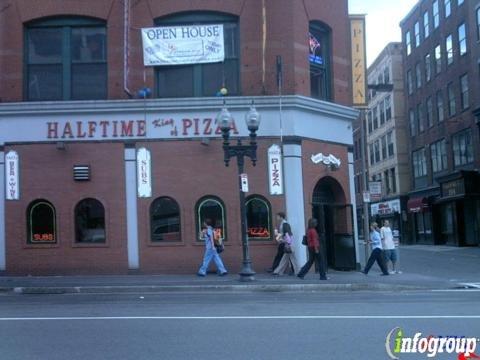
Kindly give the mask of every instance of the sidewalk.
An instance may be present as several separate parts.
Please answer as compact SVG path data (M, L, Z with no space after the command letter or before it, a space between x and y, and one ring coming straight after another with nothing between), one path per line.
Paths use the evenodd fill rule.
M270 291L274 292L287 291L342 291L375 290L392 291L430 289L451 289L460 287L465 283L480 283L480 248L464 248L417 246L403 246L401 250L401 269L404 273L387 276L381 276L375 264L367 277L359 272L345 272L330 270L328 274L329 280L325 281L318 280L319 275L311 272L303 280L287 275L278 277L258 272L255 282L241 283L238 275L232 273L224 277L211 274L204 278L194 275L118 275L96 276L32 276L20 277L0 276L0 293L42 294L79 293L138 293L180 291Z

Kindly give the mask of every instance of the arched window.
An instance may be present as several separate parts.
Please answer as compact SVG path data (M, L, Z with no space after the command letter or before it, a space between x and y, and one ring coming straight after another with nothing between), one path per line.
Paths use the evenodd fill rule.
M310 67L311 97L328 101L332 100L331 91L331 31L329 27L322 23L317 21L311 21L309 28L309 45L310 53L309 57Z
M229 95L240 95L239 80L239 50L238 17L222 13L205 11L203 12L189 12L172 15L156 19L155 26L179 26L190 25L223 24L225 61L217 63L191 64L185 65L159 66L155 67L156 75L156 90L158 97L192 97L215 96L222 87L226 87Z
M27 227L28 231L27 244L48 244L57 243L56 228L56 212L54 206L46 200L35 200L28 206L27 213Z
M92 198L88 198L80 201L75 208L75 239L77 243L103 243L106 241L105 228L105 212L104 207L100 201Z
M167 197L160 197L153 201L150 207L150 215L151 237L151 242L172 242L181 241L180 222L180 212L178 204L174 199Z
M247 234L250 240L271 240L272 229L271 222L271 216L270 205L266 199L257 195L254 195L247 198L246 202L247 224Z
M211 196L202 198L198 201L196 207L197 221L197 234L201 231L202 224L206 219L210 219L212 222L212 226L216 232L220 232L222 238L226 241L226 225L225 208L223 202L219 198Z
M25 36L25 99L32 101L55 100L84 100L107 99L107 80L106 25L104 21L98 19L83 17L61 17L55 18L43 19L31 22L26 25Z

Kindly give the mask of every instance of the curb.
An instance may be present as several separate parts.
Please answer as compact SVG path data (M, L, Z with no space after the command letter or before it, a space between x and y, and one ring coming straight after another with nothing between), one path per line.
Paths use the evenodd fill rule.
M434 287L407 285L373 284L262 284L232 284L230 285L164 285L142 286L79 286L57 287L0 287L0 293L29 294L94 294L117 293L154 293L177 292L208 292L212 291L227 292L296 292L361 291L395 291L418 290L430 290Z

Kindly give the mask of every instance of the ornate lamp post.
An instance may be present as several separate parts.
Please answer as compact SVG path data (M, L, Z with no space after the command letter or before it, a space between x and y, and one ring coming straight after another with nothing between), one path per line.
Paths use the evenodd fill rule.
M231 146L229 141L230 137L230 132L232 124L232 116L226 107L224 99L223 108L216 118L222 132L223 140L224 160L225 166L229 166L230 157L236 157L238 169L238 180L240 204L242 245L243 255L242 268L240 272L240 281L253 281L255 273L252 268L252 264L249 253L249 247L247 233L246 215L245 194L242 190L240 175L244 173L244 158L247 157L251 159L253 166L256 166L256 152L257 148L256 137L256 131L258 130L261 119L260 115L255 109L253 101L250 109L245 116L246 124L250 132L249 135L250 140L249 144L244 145L239 137L236 144Z

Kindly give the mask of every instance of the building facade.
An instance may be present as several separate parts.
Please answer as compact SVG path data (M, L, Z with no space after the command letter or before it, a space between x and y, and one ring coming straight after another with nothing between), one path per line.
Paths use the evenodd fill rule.
M351 107L350 33L346 1L305 1L301 8L292 0L273 1L199 0L136 1L90 0L81 2L45 1L35 8L26 0L8 0L0 13L0 200L0 269L12 274L121 273L132 271L151 273L195 273L203 255L203 243L197 238L202 222L209 217L225 242L224 261L232 273L240 269L242 250L237 165L224 166L221 135L216 119L224 100L233 117L232 137L249 137L244 118L253 100L262 120L258 133L257 166L246 162L249 186L246 201L248 234L254 269L269 267L277 248L273 236L276 212L285 211L297 239L301 239L309 216L319 217L319 231L324 232L326 254L330 267L356 269L358 261L354 219L352 121L358 114ZM195 35L208 25L219 25L223 28L225 56L223 62L168 66L144 66L140 32L142 28L163 28L166 37L174 26ZM305 261L305 250L298 240L295 246L300 262Z
M409 190L409 168L408 137L404 106L405 102L403 80L402 43L389 43L368 69L368 83L373 85L388 84L394 85L392 89L381 89L381 87L369 90L369 103L366 122L368 169L370 181L377 183L380 194L371 193L370 216L380 224L385 219L389 219L392 229L402 236L402 240L407 241L407 220L406 216L407 194Z
M475 115L479 106L480 94L477 84L479 78L480 2L475 0L424 0L419 2L401 22L404 50L404 62L407 118L409 124L410 144L409 148L412 190L409 195L408 206L409 218L412 225L411 239L414 243L464 245L478 245L480 237L480 212L478 172L480 161L479 133Z

